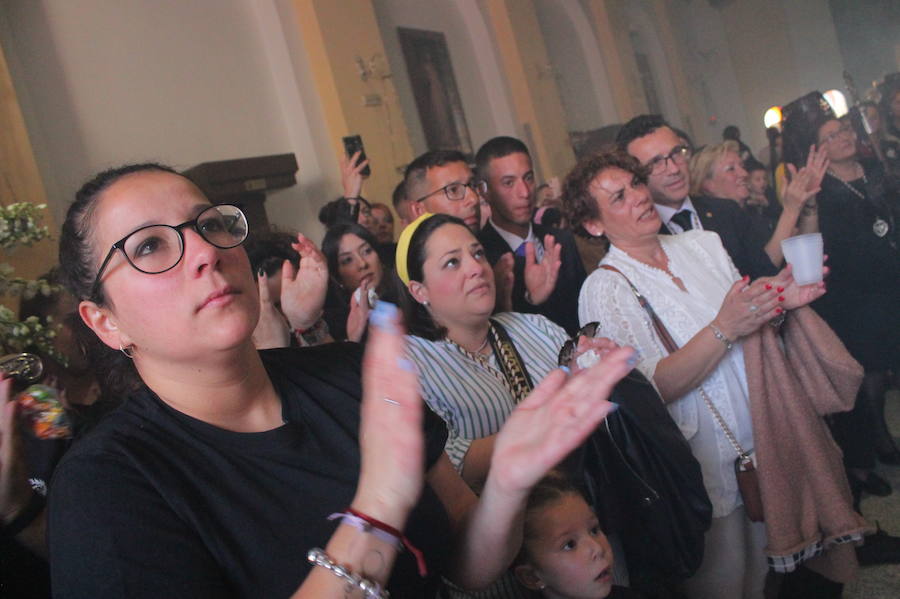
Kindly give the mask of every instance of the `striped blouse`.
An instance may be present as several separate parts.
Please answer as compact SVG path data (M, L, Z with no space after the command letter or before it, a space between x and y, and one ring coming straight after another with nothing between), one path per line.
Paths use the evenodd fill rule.
M464 458L472 441L497 433L516 405L504 381L502 372L493 353L487 356L487 368L469 356L455 344L447 340L429 341L417 336L408 336L408 352L418 368L424 401L447 423L449 435L445 449L455 467L461 472ZM492 317L505 328L519 353L535 386L557 366L558 351L569 337L564 330L543 316L535 314L503 313Z

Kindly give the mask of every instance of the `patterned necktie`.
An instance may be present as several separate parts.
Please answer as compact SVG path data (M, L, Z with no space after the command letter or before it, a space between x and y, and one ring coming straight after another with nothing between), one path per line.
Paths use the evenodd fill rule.
M688 231L692 229L693 225L691 211L686 209L683 209L672 216L669 222L674 222L681 227L683 231Z

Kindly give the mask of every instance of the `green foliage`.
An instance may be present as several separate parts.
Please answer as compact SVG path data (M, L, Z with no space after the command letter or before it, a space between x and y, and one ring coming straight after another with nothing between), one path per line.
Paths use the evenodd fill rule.
M0 306L0 350L5 354L27 351L36 351L50 356L64 364L67 360L54 348L53 341L59 328L50 317L42 320L34 316L21 320L8 307ZM37 205L29 203L15 203L5 206L0 206L0 249L5 253L11 253L22 246L29 247L37 242L50 237L48 228L40 224L46 204ZM34 279L25 279L14 275L14 269L9 263L0 263L0 295L19 296L28 300L39 294L46 296L58 291L59 287L42 278Z

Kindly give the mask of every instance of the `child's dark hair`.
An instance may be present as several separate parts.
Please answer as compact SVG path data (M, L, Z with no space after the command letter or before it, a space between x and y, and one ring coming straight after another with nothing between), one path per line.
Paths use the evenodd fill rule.
M567 496L574 495L586 500L583 493L562 470L551 470L536 484L529 495L526 505L523 521L523 538L522 545L513 565L525 564L531 561L531 557L528 553L527 546L528 541L534 538L536 534L534 527L535 517L537 512L557 502Z

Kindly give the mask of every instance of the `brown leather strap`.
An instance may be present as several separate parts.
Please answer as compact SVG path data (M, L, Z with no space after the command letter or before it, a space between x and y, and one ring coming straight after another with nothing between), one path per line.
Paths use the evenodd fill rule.
M649 303L640 293L624 273L615 267L608 265L601 265L601 268L618 273L624 278L640 305L649 314L655 330L666 350L671 354L679 349L677 345ZM729 428L718 410L701 385L698 389L702 399L723 431L727 439L742 460L747 461L749 454L739 444L734 434Z
M625 274L615 267L610 265L600 265L601 268L618 273L623 277L642 308L646 311L650 318L656 332L666 350L671 354L680 349L674 340L661 320L656 314L652 307L632 283Z

